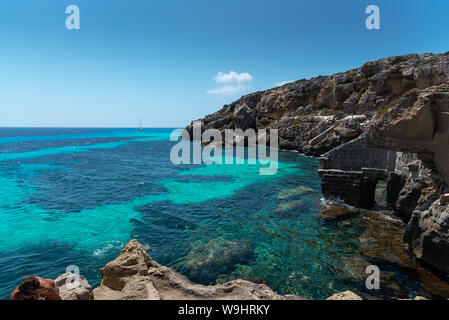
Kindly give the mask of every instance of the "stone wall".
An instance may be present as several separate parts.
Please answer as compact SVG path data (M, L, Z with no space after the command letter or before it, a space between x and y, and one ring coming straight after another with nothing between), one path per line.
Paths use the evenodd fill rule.
M320 169L336 169L348 171L361 171L362 168L386 169L388 171L394 171L396 159L396 153L393 151L375 148L371 148L367 146L365 135L362 136L342 145L323 155L320 159Z
M328 170L320 169L318 172L320 176L323 195L327 198L340 198L350 205L362 208L370 208L373 206L374 202L377 179L373 179L364 175L361 171Z

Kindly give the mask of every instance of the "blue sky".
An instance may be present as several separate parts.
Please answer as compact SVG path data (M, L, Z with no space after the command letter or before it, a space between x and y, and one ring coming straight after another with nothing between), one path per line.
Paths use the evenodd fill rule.
M141 116L145 127L183 127L191 121L213 112L244 94L273 87L280 82L330 74L359 66L367 61L394 55L429 52L439 53L449 51L449 0L374 0L370 1L340 0L287 1L283 0L166 0L162 1L50 0L1 0L0 8L0 126L101 127L136 127ZM379 6L381 13L381 30L367 30L365 26L365 8L371 4ZM72 4L80 8L81 30L67 30L65 8Z

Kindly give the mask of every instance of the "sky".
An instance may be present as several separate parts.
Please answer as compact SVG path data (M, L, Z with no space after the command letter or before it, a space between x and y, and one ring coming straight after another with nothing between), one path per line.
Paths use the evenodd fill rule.
M312 0L161 0L157 1L55 0L1 0L0 5L0 127L138 127L140 117L145 127L184 127L192 121L214 112L245 94L274 87L285 82L340 72L363 65L365 62L385 57L410 53L443 53L449 51L449 1L445 0ZM377 5L380 10L380 30L368 30L365 26L367 5ZM70 5L77 5L80 11L80 29L68 30L66 26L66 8Z

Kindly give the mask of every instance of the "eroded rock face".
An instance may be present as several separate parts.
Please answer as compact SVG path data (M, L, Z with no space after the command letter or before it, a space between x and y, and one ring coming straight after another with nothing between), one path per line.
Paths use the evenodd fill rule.
M409 247L416 257L431 264L444 272L449 273L449 205L445 201L437 200L432 205L429 210L423 212L419 211L414 211L411 220L407 227L404 238Z
M403 95L400 99L396 106L386 112L384 116L369 127L367 138L368 144L374 147L412 153L431 154L436 168L448 185L449 181L449 81L442 83L444 84L421 90L415 89Z
M235 280L218 285L206 286L195 284L174 270L160 265L151 259L141 244L135 240L131 240L125 247L118 258L108 263L101 271L103 278L100 286L93 291L92 297L96 300L164 300L193 299L197 300L208 299L214 300L219 299L255 300L264 299L274 300L299 299L299 297L290 295L284 296L277 294L264 284L258 284L244 280Z
M449 173L449 81L440 85L421 90L415 89L403 95L395 107L386 112L384 116L372 124L368 130L367 140L370 145L387 149L417 154L417 159L407 163L408 169L404 171L404 161L399 161L401 168L396 174L401 177L391 175L389 183L389 201L396 210L397 214L408 224L404 232L404 239L412 253L418 258L434 266L444 272L449 273L449 246L448 211L444 194L448 191Z
M308 155L319 156L342 144L352 140L364 133L369 122L396 105L402 95L414 89L418 90L441 84L448 79L449 71L449 53L444 54L412 54L387 58L366 63L362 67L329 76L321 76L306 80L301 80L271 89L246 95L216 112L201 119L204 129L258 129L265 128L278 129L280 148L299 151ZM429 134L432 130L423 126L418 126L421 134ZM191 133L193 127L188 125L187 130ZM447 121L442 118L440 126ZM423 119L429 115L425 113Z

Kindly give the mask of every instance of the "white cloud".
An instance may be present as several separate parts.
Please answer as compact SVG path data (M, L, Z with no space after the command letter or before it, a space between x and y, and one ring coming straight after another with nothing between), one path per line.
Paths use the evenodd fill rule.
M208 94L227 96L234 95L242 92L250 88L249 82L250 84L254 78L248 73L237 73L233 71L227 72L229 73L218 72L214 79L217 84L221 84L221 86L207 91Z
M250 82L254 79L253 78L249 73L240 73L240 74L233 71L228 72L230 73L217 72L219 73L213 78L215 79L217 83L239 83Z
M288 81L283 81L275 83L273 83L277 86L280 86L293 82L292 80L286 80Z

